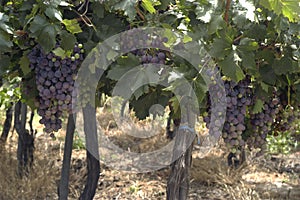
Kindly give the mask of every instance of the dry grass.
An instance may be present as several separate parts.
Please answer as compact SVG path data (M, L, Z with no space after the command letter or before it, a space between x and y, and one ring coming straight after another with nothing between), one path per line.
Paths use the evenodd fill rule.
M55 163L48 156L42 155L38 152L35 153L35 160L32 169L27 177L19 178L17 175L17 168L16 151L12 148L8 148L3 145L1 148L0 159L0 178L1 182L0 187L0 199L7 200L13 200L18 199L23 200L33 199L37 200L42 199L56 199L56 180L58 176L58 171L56 167L54 167Z
M276 166L271 166L269 161L262 158L253 160L249 159L247 163L237 169L227 167L225 150L221 144L220 149L214 149L207 155L203 157L200 151L200 147L196 144L193 153L193 159L191 171L191 179L189 199L194 200L202 199L209 200L225 200L229 199L236 200L282 199L300 199L297 192L297 188L291 190L283 187L280 191L274 183L283 183L290 178L285 174L279 174ZM60 177L60 173L63 153L63 143L64 133L62 130L57 136L58 140L54 141L47 136L40 133L35 142L36 146L34 166L28 177L21 179L17 177L16 172L17 168L16 153L16 140L15 136L5 145L0 145L0 200L31 199L38 200L51 199L57 199L57 184ZM94 200L125 199L156 199L158 200L166 198L166 186L169 173L169 169L164 169L150 173L140 174L122 172L108 168L101 164L101 172L96 195ZM133 137L117 129L111 113L102 110L100 115L97 116L98 121L105 130L105 134L114 142L123 149L137 152L150 151L163 147L168 141L163 130L157 135L147 139ZM73 150L72 163L70 178L70 186L69 199L78 199L85 183L86 173L85 150L77 151ZM147 132L152 126L148 119L137 123L133 126L138 130ZM207 133L203 124L197 127L197 131ZM296 177L294 182L300 184L300 179ZM277 194L282 191L281 197ZM273 164L279 164L277 161ZM299 153L298 161L300 157Z

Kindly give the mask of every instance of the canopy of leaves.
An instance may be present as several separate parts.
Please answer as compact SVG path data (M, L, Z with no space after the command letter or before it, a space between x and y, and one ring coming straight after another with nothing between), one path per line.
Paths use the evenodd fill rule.
M203 56L199 49L189 46L189 41L198 42L207 52L221 69L223 75L233 80L238 81L244 78L245 74L251 75L253 79L267 91L270 87L284 88L288 85L293 88L298 95L299 83L295 80L300 71L299 59L300 55L300 24L299 20L300 12L298 0L268 0L256 1L250 0L234 1L227 7L223 1L195 0L144 0L76 1L65 1L61 0L49 1L19 0L15 1L0 1L0 73L1 79L11 80L14 76L29 79L35 77L28 67L29 63L26 56L33 46L39 44L45 52L54 51L63 57L68 55L76 42L83 43L85 50L87 54L99 43L111 36L134 27L160 27L167 28L171 33L175 31L184 34L182 42L186 48L193 49L195 55ZM191 65L192 61L171 53L168 58L170 67L184 74L185 78L190 81L200 100L206 93L205 82L197 82L193 80L203 80ZM121 75L131 69L133 63L138 64L138 60L130 55L124 55L108 68L105 79L106 81L110 80L111 84L106 83L99 87L100 92L106 92L113 89L114 83ZM133 105L144 105L136 99L144 100L158 95L151 92L147 86L142 89L140 87L132 99L136 101ZM166 31L164 36L168 37L167 46L171 46L178 42L178 38L174 37ZM147 71L140 71L136 77L136 83L144 81ZM91 73L96 73L96 62L90 66ZM108 59L112 56L111 53L106 55ZM140 113L142 118L146 113ZM60 43L60 48L55 47ZM170 87L175 83L170 82ZM165 104L164 98L161 103Z

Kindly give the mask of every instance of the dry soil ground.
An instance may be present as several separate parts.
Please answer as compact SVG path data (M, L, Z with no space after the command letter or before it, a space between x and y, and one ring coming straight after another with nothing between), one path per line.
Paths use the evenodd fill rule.
M189 199L194 200L200 199L213 200L234 199L238 200L263 199L285 199L296 200L300 199L300 150L292 152L290 155L266 155L256 158L250 153L247 154L247 162L238 169L229 168L226 164L226 152L222 145L218 148L213 150L204 158L199 150L197 143L194 147L189 196ZM0 150L0 200L9 200L22 199L26 200L39 199L57 199L57 186L59 179L63 153L63 139L64 131L59 132L54 140L46 134L42 133L40 125L35 124L39 131L35 141L35 160L33 169L27 178L19 179L16 175L16 168L17 164L16 159L16 133L13 131L10 137L6 144L2 144ZM98 200L128 199L133 200L146 199L157 200L166 198L166 184L170 169L166 168L157 171L145 173L133 173L118 171L107 167L101 164L101 172L95 199ZM140 139L136 139L125 134L117 129L115 125L111 120L112 117L108 112L97 115L102 127L105 127L105 134L113 141L124 149L137 152L156 149L169 142L166 138L164 132L149 140ZM85 150L75 150L74 148L72 158L72 167L70 181L70 199L78 199L84 184L86 176ZM149 125L150 121L145 121L137 124L138 127L145 127Z

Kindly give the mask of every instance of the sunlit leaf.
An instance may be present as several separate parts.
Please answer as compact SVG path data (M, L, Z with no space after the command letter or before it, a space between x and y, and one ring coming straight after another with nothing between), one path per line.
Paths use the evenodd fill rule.
M300 9L299 0L262 0L258 2L266 8L270 10L272 10L277 14L279 15L282 14L290 20L288 21L294 22L300 19Z
M65 26L68 31L73 34L80 33L82 32L82 30L79 25L78 21L76 19L68 20L70 19L66 19L62 20L62 22Z
M152 14L156 13L156 9L155 9L153 4L155 3L151 0L142 0L142 5L148 12Z

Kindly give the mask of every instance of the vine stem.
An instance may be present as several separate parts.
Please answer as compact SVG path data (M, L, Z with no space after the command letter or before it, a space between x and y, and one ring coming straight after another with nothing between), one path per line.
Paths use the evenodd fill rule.
M135 8L137 13L141 18L144 22L145 20L145 18L140 9L136 6Z
M224 19L227 24L228 24L228 19L230 6L231 0L226 0L226 5Z

